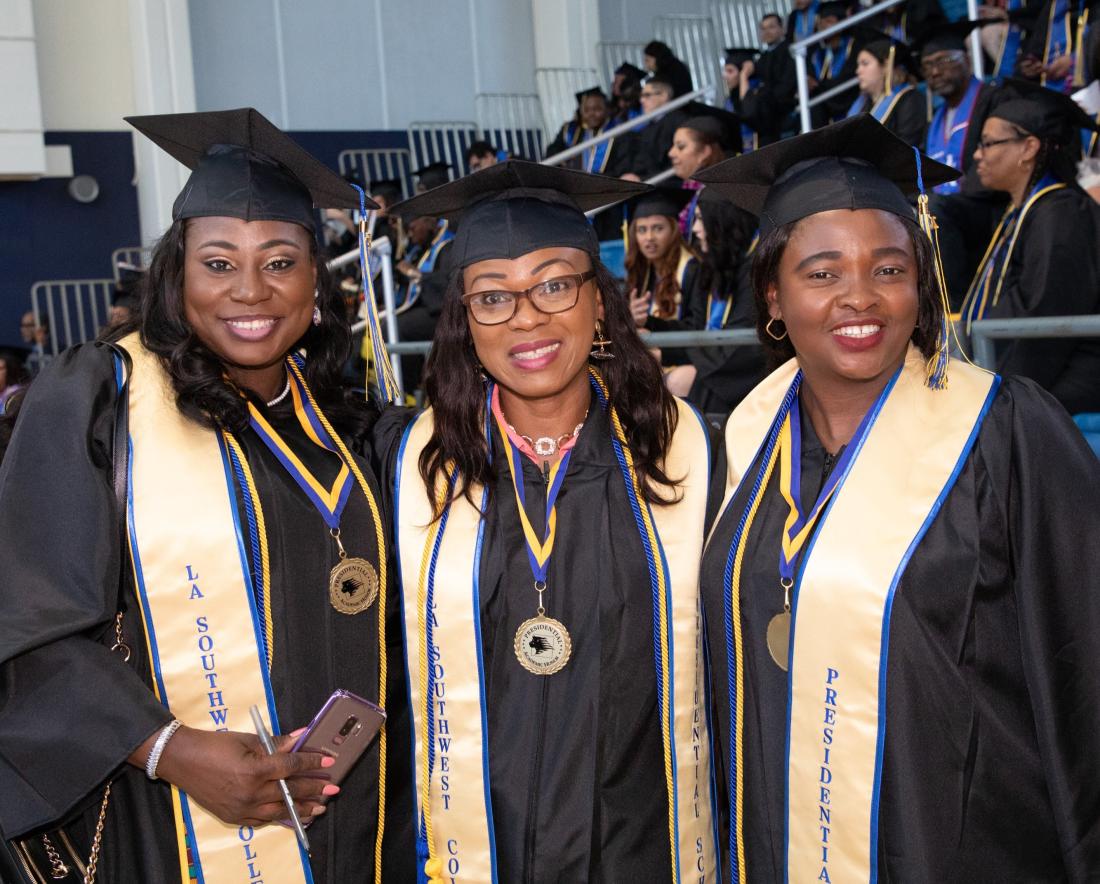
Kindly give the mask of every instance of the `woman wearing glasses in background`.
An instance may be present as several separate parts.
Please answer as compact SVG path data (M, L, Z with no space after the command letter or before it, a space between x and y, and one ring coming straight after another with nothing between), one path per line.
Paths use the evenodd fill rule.
M433 407L406 426L407 414L391 413L378 424L393 490L415 732L418 845L429 878L470 881L682 880L715 874L716 855L697 581L709 481L707 436L696 414L664 390L659 369L637 336L626 297L598 259L598 244L582 211L645 192L643 185L511 160L417 197L397 211L450 217L463 210L453 248L457 260L427 366L426 390Z
M992 238L970 286L962 311L968 327L974 319L1086 314L1100 313L1100 208L1075 182L1083 139L1095 143L1097 124L1067 96L1023 80L1011 79L994 96L974 157L983 187L1009 194L1010 204ZM1050 391L1071 413L1100 411L1100 343L1093 339L1047 339L998 342L996 370L1001 373L1026 375Z

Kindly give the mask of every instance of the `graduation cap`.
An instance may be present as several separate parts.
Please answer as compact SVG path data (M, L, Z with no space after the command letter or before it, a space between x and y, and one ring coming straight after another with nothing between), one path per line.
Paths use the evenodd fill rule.
M1069 96L1029 81L1017 78L1007 78L996 92L987 116L1004 120L1037 137L1049 139L1060 145L1070 145L1075 143L1080 129L1100 131L1100 125L1091 117Z
M174 158L194 171L173 205L172 220L214 216L239 218L245 221L278 220L301 224L311 231L314 227L313 208L354 208L361 204L356 188L305 150L252 107L223 111L126 117L126 121Z
M617 75L624 75L627 79L636 81L639 83L647 77L646 72L629 62L625 61L617 67L614 72Z
M915 66L912 53L908 44L880 30L869 27L856 27L855 34L860 51L866 51L877 59L880 64L888 67L901 66L911 73L918 73Z
M780 227L823 212L842 209L879 209L918 223L932 242L937 286L944 309L936 351L928 366L928 386L941 390L947 383L949 311L939 254L935 220L928 210L927 189L961 177L961 171L934 161L889 131L870 115L860 115L713 165L699 172L694 179L707 185L703 193L718 192L741 208L759 217L762 237ZM906 194L919 194L916 217Z
M828 0L819 5L817 12L817 19L832 17L840 19L844 19L848 17L850 10L850 5L842 0Z
M698 115L689 118L679 124L678 128L686 128L700 133L711 140L716 141L724 149L729 149L739 143L741 120L737 115L720 108L703 105L698 105Z
M382 179L370 182L369 190L372 196L386 200L389 206L401 199L404 193L403 182L399 179Z
M451 165L442 161L434 161L418 169L413 173L418 177L420 186L426 189L431 189L446 183L450 180Z
M460 268L482 260L516 258L538 249L550 247L571 247L584 250L595 258L599 255L599 240L583 212L620 202L651 190L649 185L568 169L511 159L416 196L395 206L391 211L403 217L433 216L462 221L450 249Z
M973 29L988 24L1003 23L996 19L964 20L948 23L940 22L927 26L912 39L913 49L923 58L934 53L944 51L967 51L966 38Z
M656 216L664 216L677 218L682 210L699 191L678 187L661 186L656 188L633 199L630 206L630 216L635 219Z
M585 99L589 97L596 96L600 97L605 103L609 102L607 97L600 86L595 86L587 89L576 92L575 97L578 107L582 105Z
M10 368L13 364L24 365L31 354L31 349L21 345L0 345L0 360L3 360Z
M724 49L724 63L738 67L748 61L753 61L758 54L758 50L750 47L732 47Z

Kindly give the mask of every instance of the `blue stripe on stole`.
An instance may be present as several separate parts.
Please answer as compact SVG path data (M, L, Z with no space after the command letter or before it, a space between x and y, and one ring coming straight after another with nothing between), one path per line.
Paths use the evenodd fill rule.
M417 420L412 420L404 430L398 451L394 481L393 538L397 568L397 577L400 587L400 607L403 636L407 636L406 619L406 598L404 576L401 570L399 518L400 490L402 470L408 439ZM416 828L417 856L416 871L418 884L426 884L427 878L423 868L427 856L426 847L422 842L420 834L422 829L422 814L418 814L418 800L420 793L418 782L418 768L415 751L411 752L412 782L414 787L412 797L412 811L417 823ZM409 653L402 654L405 671L407 699L410 711L414 709L412 698L412 681L409 666ZM411 745L415 747L417 735L415 716L410 714Z
M268 716L273 735L281 734L264 647L262 619L257 609L250 566L244 546L238 510L236 504L234 476L226 444L222 436L217 435L219 450L222 458L229 498L230 510L232 515L243 577L256 640L259 666L268 706ZM242 496L248 497L248 488L242 488Z
M885 604L882 630L879 679L879 720L874 771L870 826L870 843L873 856L869 873L869 884L876 884L878 871L877 854L879 808L886 725L886 701L888 648L893 601L897 587L914 551L922 540L956 482L976 442L979 431L999 389L1001 377L996 375L969 436L948 479L898 566L888 593Z
M793 689L793 670L798 601L802 577L820 533L820 527L828 518L835 501L840 497L846 479L857 462L863 446L871 434L878 417L903 370L904 364L894 374L871 409L869 425L856 443L856 448L836 484L834 492L821 514L800 561L791 596L791 623L788 658L786 733L784 755L784 882L788 882L789 852L789 780L791 716Z
M723 575L724 617L724 634L727 652L727 680L731 725L729 736L729 783L733 783L737 775L736 740L733 724L733 715L737 699L735 647L733 630L732 593L732 572L734 567L736 551L740 545L751 504L762 491L763 479L785 417L790 408L801 382L802 375L800 370L791 383L768 433L749 464L761 461L750 492L750 502L743 511L732 538ZM739 822L735 815L735 801L734 790L729 788L730 798L729 852L731 865L731 881L739 878L738 857L736 833ZM746 472L730 500L730 506L750 474Z
M133 517L133 475L134 449L132 435L128 442L129 447L127 493L127 525L137 594L152 658L153 672L162 705L168 708L167 695L162 676L158 644L152 622L136 536L136 529ZM186 832L189 837L192 854L192 864L199 884L204 884L200 854L190 814L187 794L178 790Z

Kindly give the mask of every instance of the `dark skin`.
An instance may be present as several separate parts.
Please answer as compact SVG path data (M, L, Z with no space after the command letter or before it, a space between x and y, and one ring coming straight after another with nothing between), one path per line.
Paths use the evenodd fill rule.
M602 298L593 279L583 284L575 307L557 314L541 313L528 298L519 298L514 316L505 323L489 326L479 324L468 314L469 326L477 356L488 374L498 382L502 411L520 434L536 438L543 436L557 437L569 432L584 419L592 396L586 371L594 337L595 321L603 318ZM471 293L490 290L521 291L547 279L586 272L592 268L591 259L582 249L557 247L536 250L519 258L486 260L474 263L463 270L464 291ZM548 365L528 366L514 356L514 349L528 347L534 344L551 349L554 355Z
M858 425L903 361L917 321L919 293L917 263L910 236L898 217L877 209L827 211L809 217L797 223L780 263L777 281L765 292L770 316L784 325L804 374L800 400L826 450L836 453L853 438Z
M409 222L406 232L410 242L425 249L437 233L438 219L431 216L418 216ZM397 269L407 277L416 280L421 279L421 274L414 264L408 261L400 261Z
M935 94L942 96L950 107L957 107L965 95L971 74L969 56L964 52L956 50L941 50L925 55L921 62L921 72L928 84Z
M183 303L186 319L202 342L221 358L232 381L266 399L274 398L285 384L284 360L292 345L302 337L311 321L317 270L310 253L310 233L296 223L211 217L190 220L185 237ZM325 811L320 799L338 794L339 787L325 782L323 771L335 762L317 753L290 753L297 733L276 738L277 752L269 757L254 734L238 732L210 732L183 726L168 740L158 765L157 776L176 786L226 823L255 825L287 818L277 780L286 779L300 817L316 816ZM129 757L129 763L143 769L160 731L147 738Z
M1010 193L1013 206L1019 207L1025 199L1030 181L1034 173L1041 142L1037 137L1023 133L1014 125L997 117L991 116L984 121L981 141L991 145L985 150L979 145L974 154L978 174L984 188Z
M609 108L607 103L601 95L589 95L584 98L580 108L581 121L585 128L592 130L596 130L603 126L607 121L609 113Z

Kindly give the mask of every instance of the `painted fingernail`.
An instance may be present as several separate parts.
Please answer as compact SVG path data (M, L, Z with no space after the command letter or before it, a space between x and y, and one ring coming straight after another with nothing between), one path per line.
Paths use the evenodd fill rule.
M306 727L302 727L291 732L288 736L295 738L299 737L302 734L306 731Z
M329 784L324 786L322 790L322 794L326 796L334 796L340 792L340 787L333 784Z
M316 817L322 815L326 810L326 806L322 805L315 805L311 811L311 816Z
M321 763L321 768L328 768L334 766L336 763L336 759L329 756L323 756Z

